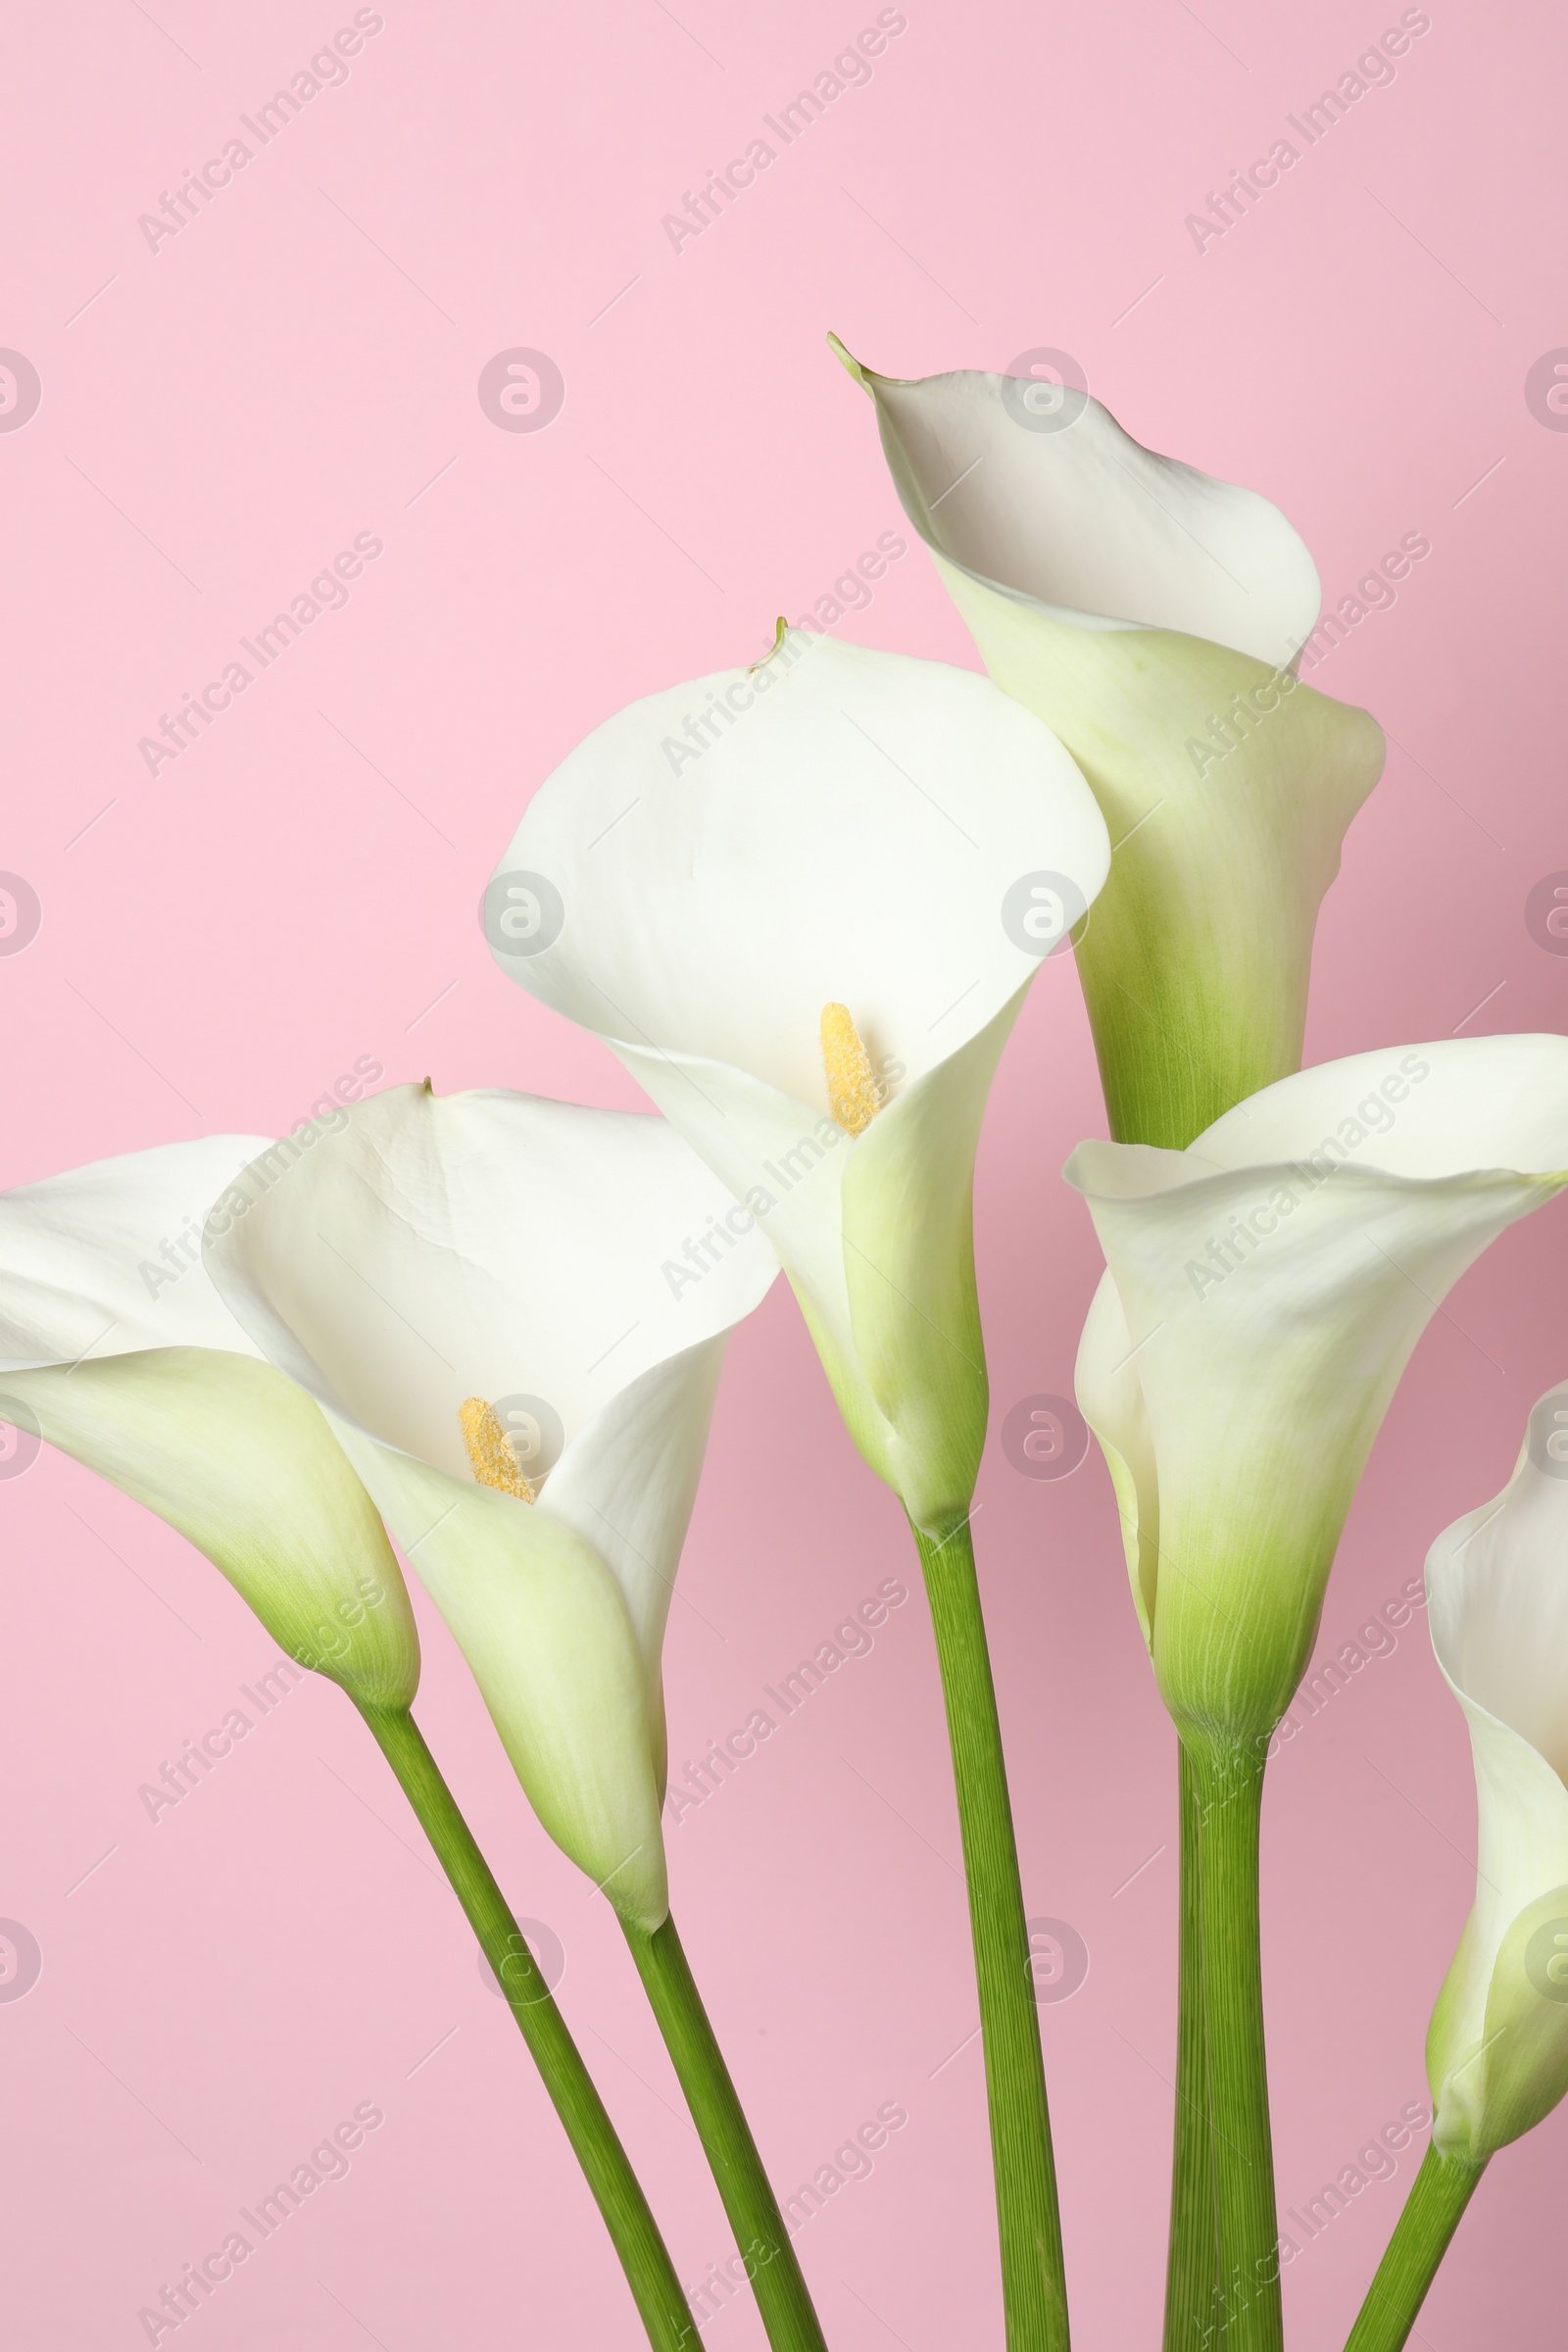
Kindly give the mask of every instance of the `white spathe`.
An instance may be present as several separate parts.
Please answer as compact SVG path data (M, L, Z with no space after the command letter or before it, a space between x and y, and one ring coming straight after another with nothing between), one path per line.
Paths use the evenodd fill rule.
M217 1565L291 1656L338 1682L362 1704L407 1706L418 1683L419 1651L407 1591L379 1519L316 1403L266 1363L214 1290L200 1259L199 1230L210 1203L267 1140L226 1135L114 1158L0 1194L0 1381L6 1397L33 1416L43 1437L172 1523Z
M490 889L543 884L558 920L497 957L529 992L604 1038L763 1229L791 1278L856 1443L924 1528L951 1526L967 1510L984 1433L986 1377L972 1267L971 1198L975 1145L991 1077L1025 992L1059 926L1037 937L1031 906L1065 907L1068 926L1100 890L1110 855L1103 821L1074 763L1048 729L972 672L790 633L765 662L686 684L626 708L579 746L536 793ZM857 1137L835 1120L822 1058L820 1019L827 1004L846 1005L889 1100Z
M1426 1565L1430 1627L1437 1659L1470 1725L1478 1801L1476 1901L1434 2011L1427 2047L1436 2144L1445 2152L1480 2161L1541 2121L1568 2090L1568 1384L1561 1384L1537 1402L1514 1473L1499 1496L1451 1525L1433 1544Z
M1282 512L1261 496L1143 447L1092 394L1070 391L1043 416L1023 380L973 369L909 380L886 377L850 361L851 370L874 399L885 456L906 514L933 550L976 582L1080 628L1156 629L1210 639L1272 666L1291 663L1317 621L1322 589L1310 554Z
M729 1329L761 1300L778 1268L763 1240L664 1120L492 1091L443 1096L406 1085L356 1104L344 1128L292 1166L251 1169L211 1213L204 1251L219 1290L270 1359L314 1395L462 1646L527 1794L548 1831L630 1919L653 1929L668 1910L661 1816L665 1766L661 1646ZM489 1405L538 1499L476 1483L460 1414L474 1397Z
M1108 1262L1079 1345L1077 1397L1103 1449L1116 1487L1135 1599L1166 1704L1184 1730L1234 1744L1266 1740L1305 1668L1342 1522L1402 1368L1444 1295L1500 1231L1568 1185L1568 1039L1546 1035L1454 1040L1357 1055L1294 1074L1236 1106L1182 1152L1102 1143L1080 1145L1065 1172L1087 1199Z
M1263 497L1141 447L1094 398L973 370L901 382L859 367L839 350L872 400L893 480L997 682L1056 730L1094 789L1117 847L1110 877L1077 952L1114 1131L1123 1139L1180 1148L1233 1102L1299 1065L1312 940L1319 904L1338 871L1343 835L1382 770L1384 739L1369 715L1299 683L1294 666L1319 616L1319 581L1308 551L1284 515Z

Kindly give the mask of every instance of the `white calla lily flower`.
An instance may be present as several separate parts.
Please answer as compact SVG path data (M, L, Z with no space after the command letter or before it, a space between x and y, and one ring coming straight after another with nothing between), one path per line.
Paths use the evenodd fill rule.
M1434 2011L1426 2049L1434 2105L1434 2143L1443 2153L1480 2162L1538 2124L1568 2092L1568 1383L1537 1402L1514 1474L1499 1496L1451 1525L1433 1544L1425 1566L1431 1630L1437 1659L1469 1724L1479 1796L1476 1901Z
M1054 728L1091 782L1117 849L1110 876L1077 954L1115 1134L1179 1149L1234 1102L1299 1065L1313 930L1348 824L1381 773L1385 746L1372 718L1298 682L1295 664L1318 621L1321 588L1309 554L1285 516L1264 498L1141 447L1087 391L965 369L910 382L877 375L835 348L874 402L893 481L997 682Z
M212 1210L204 1252L218 1289L266 1354L324 1406L349 1456L460 1643L529 1798L548 1832L635 1925L656 1929L668 1911L661 1814L665 1769L661 1645L729 1329L760 1302L778 1270L765 1243L665 1121L490 1091L440 1097L409 1085L368 1099L278 1182L249 1171ZM689 1292L669 1275L690 1262L708 1267Z
M200 1259L200 1226L211 1202L256 1153L279 1150L260 1138L219 1136L108 1160L0 1194L0 1418L13 1409L31 1416L41 1436L165 1518L217 1565L291 1657L337 1682L363 1706L406 1709L417 1686L420 1652L407 1591L381 1523L316 1403L266 1362L214 1290Z
M1041 723L972 672L785 633L770 658L635 703L592 734L539 789L487 894L487 926L502 965L531 993L603 1038L764 1231L790 1276L855 1442L923 1529L950 1528L967 1511L983 1441L987 1391L972 1261L971 1198L975 1145L992 1075L1028 985L1100 890L1109 859L1104 822L1069 756ZM685 1278L699 1299L714 1275L697 1265Z
M1342 1523L1402 1368L1445 1294L1498 1233L1568 1186L1568 1038L1542 1035L1456 1040L1355 1055L1290 1076L1235 1107L1182 1152L1092 1142L1079 1146L1065 1173L1087 1199L1108 1262L1079 1346L1077 1398L1103 1448L1118 1495L1134 1596L1165 1702L1186 1736L1237 1748L1266 1741L1307 1664Z

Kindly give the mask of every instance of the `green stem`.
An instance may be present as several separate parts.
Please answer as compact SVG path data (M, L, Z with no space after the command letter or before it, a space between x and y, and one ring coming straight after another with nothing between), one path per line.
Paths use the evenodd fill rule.
M1345 2352L1401 2352L1434 2278L1486 2165L1440 2155L1434 2144L1429 2146L1348 2340Z
M1259 1838L1263 1763L1261 1754L1195 1740L1189 1747L1198 1881L1199 1930L1210 2096L1211 2158L1218 2246L1218 2305L1197 2341L1197 2352L1282 2352L1283 2330L1262 2002L1258 1894Z
M622 1920L622 1927L719 2190L773 2352L825 2352L824 2338L772 2190L671 1918L651 1935Z
M1203 1971L1200 1860L1198 1839L1199 1800L1188 1750L1178 1741L1180 1831L1180 1900L1177 2060L1170 2229L1164 2334L1165 2352L1204 2352L1219 2310L1220 2264Z
M690 2352L697 2339L687 2301L644 2194L578 2051L505 1899L411 1713L367 1707L360 1709L394 1772L447 1876L501 1985L604 2218L655 2352Z
M1061 2231L1028 1935L1000 1725L970 1534L966 1522L940 1542L914 1529L925 1579L943 1686L966 1875L987 2086L1008 2352L1067 2352L1069 2336Z

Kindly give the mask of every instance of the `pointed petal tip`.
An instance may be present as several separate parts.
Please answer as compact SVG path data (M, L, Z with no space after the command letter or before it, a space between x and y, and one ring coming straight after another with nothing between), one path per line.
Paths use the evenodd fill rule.
M754 674L775 657L782 647L789 632L789 624L785 615L779 613L775 620L775 631L773 641L756 662L748 666L748 675Z
M830 329L826 337L827 344L846 370L859 386L870 395L872 389L869 371L852 355L842 340Z

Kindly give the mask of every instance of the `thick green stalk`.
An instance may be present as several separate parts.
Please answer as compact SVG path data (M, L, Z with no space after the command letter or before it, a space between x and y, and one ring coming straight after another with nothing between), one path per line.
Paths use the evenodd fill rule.
M1282 2352L1283 2330L1262 2002L1258 1894L1259 1834L1264 1760L1261 1754L1194 1739L1189 1743L1198 1878L1199 1925L1209 2088L1209 2131L1218 2254L1218 2305L1194 2352Z
M604 2218L655 2352L689 2352L698 2340L684 2293L640 2185L573 2040L546 1985L505 1899L411 1713L366 1707L360 1710L390 1764L449 1880L501 1985Z
M671 1918L651 1935L622 1921L623 1929L723 2201L773 2352L825 2352L824 2338L772 2190Z
M1442 2155L1430 2144L1347 2345L1346 2352L1401 2352L1433 2279L1485 2168L1485 2164Z
M1171 2197L1163 2352L1213 2352L1222 2313L1219 2221L1212 2142L1211 2098L1202 1960L1202 1917L1197 1800L1188 1752L1178 1743L1180 1860L1177 2055ZM1218 1053L1211 1035L1198 1054L1182 1051L1142 1001L1135 1004L1109 964L1097 982L1080 953L1080 971L1087 997L1098 987L1102 1016L1095 1026L1110 1132L1116 1142L1184 1149L1219 1114L1283 1069L1260 1070L1249 1059L1253 1048L1240 1027ZM1119 1016L1112 1018L1112 986L1122 998ZM1161 1031L1157 1043L1149 1041L1148 1024Z
M1206 2352L1220 2309L1220 2259L1212 2137L1202 1953L1200 1872L1198 1838L1199 1800L1187 1749L1178 1741L1180 1831L1180 1897L1177 2064L1170 2227L1164 2335L1165 2352Z
M966 1875L987 2086L1008 2352L1067 2352L1069 2337L1061 2230L1029 1943L1000 1725L970 1534L966 1522L941 1541L914 1530L926 1584L943 1685Z

